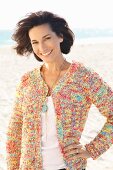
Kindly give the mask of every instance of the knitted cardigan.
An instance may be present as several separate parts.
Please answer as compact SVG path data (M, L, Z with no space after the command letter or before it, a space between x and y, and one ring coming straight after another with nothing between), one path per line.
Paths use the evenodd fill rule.
M65 170L80 170L86 167L87 160L84 158L70 159L66 159L64 153L64 147L74 142L79 142L82 133L86 122L89 109L93 103L99 110L101 114L105 116L107 120L101 130L94 139L85 145L86 149L90 154L93 159L97 158L107 150L113 143L113 92L109 86L100 77L97 73L78 62L72 62L68 70L65 74L57 83L52 92L52 96L56 114L56 121L57 135L62 155L67 168ZM39 67L27 73L23 76L19 85L17 89L16 98L13 111L8 125L6 146L7 156L7 170L42 170L41 139L41 111L48 92L48 88L46 84L41 76Z

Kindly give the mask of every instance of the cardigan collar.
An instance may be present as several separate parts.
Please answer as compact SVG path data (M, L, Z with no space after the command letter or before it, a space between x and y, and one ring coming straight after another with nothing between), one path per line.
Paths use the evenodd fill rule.
M72 61L72 62L68 69L65 73L57 82L55 86L52 91L52 95L55 94L56 94L61 90L63 86L69 79L69 76L70 78L72 74L76 71L78 65L79 64L75 63L75 61ZM35 82L36 80L35 84L36 83L39 88L40 86L40 90L42 87L43 91L42 89L43 94L46 94L43 96L47 96L48 91L48 87L46 83L41 75L41 69L42 65L40 65L38 69L36 67L36 70L35 74L36 72L36 77Z

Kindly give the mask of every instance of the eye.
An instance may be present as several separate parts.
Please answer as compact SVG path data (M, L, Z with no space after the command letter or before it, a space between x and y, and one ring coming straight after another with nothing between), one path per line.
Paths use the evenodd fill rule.
M51 37L47 37L44 39L48 40L52 38Z
M30 44L38 44L38 42L36 41L34 41Z

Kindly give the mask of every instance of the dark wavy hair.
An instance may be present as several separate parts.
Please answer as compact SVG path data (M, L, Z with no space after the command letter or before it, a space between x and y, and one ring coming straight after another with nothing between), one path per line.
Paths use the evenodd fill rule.
M55 32L57 36L63 36L63 43L62 41L60 45L61 51L62 53L67 54L69 53L72 45L73 45L74 39L74 34L70 28L69 28L68 24L65 19L60 17L57 15L47 11L37 11L39 12L30 13L25 16L25 18L24 18L17 23L15 32L13 33L12 38L15 42L16 40L16 46L13 48L16 50L17 54L22 55L26 54L28 55L32 53L34 53L35 58L39 61L42 61L33 51L29 36L29 30L34 27L39 25L46 24L46 23L49 24L53 32Z

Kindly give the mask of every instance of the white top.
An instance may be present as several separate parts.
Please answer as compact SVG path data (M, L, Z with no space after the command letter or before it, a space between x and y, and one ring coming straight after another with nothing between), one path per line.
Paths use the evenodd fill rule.
M63 157L60 150L58 141L57 137L56 128L56 117L53 103L52 98L50 95L48 98L47 96L47 101L48 111L44 113L43 112L41 113L42 121L42 150L43 166L43 170L56 170L64 168L66 168L65 163L64 165Z

